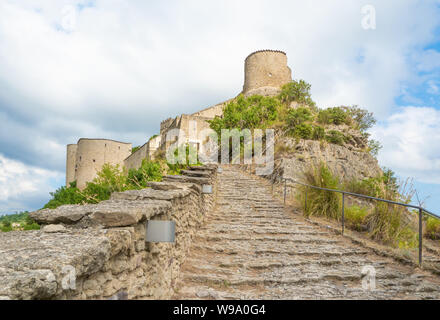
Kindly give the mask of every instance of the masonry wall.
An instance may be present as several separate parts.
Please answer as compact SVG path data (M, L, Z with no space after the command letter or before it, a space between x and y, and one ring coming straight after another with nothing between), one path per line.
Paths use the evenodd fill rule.
M216 181L217 165L190 168L180 176L165 177L164 182L150 184L150 188L113 194L111 200L95 205L79 205L63 206L53 210L42 210L31 214L32 218L45 226L39 231L0 233L0 299L167 299L172 297L175 288L180 278L180 267L184 262L193 237L202 224L206 216L215 204L217 188ZM145 243L146 220L171 220L176 222L176 243ZM213 185L213 194L201 193L204 184ZM70 277L73 269L74 277Z
M149 149L148 147L148 143L147 143L142 146L139 149L124 160L124 165L127 169L127 170L140 168L141 165L143 160L148 158L148 153Z
M140 168L144 159L150 160L154 160L154 152L158 149L160 145L161 138L162 137L158 136L151 139L137 150L137 151L132 154L124 160L124 165L127 170Z
M93 180L104 164L119 165L122 167L124 164L124 160L131 154L132 148L132 143L127 143L119 142L111 140L97 139L80 139L77 144L76 161L76 171L75 178L78 188L82 189L85 188L87 182L89 182Z
M192 116L199 117L203 117L212 119L216 117L217 116L222 116L223 114L223 109L232 99L219 104L218 104L200 111L193 114L192 115Z
M291 69L287 65L287 57L285 53L280 51L265 50L261 51L258 51L248 56L245 61L245 81L243 89L243 93L246 95L255 94L274 94L279 91L279 88L283 85L291 81L292 79Z
M69 144L71 145L67 145L66 166L66 186L69 186L71 182L75 181L76 171L76 163L77 149L77 145L75 144Z

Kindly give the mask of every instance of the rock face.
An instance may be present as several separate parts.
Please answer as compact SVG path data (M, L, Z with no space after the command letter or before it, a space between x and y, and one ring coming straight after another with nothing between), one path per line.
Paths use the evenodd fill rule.
M440 299L440 282L439 277L399 263L394 259L376 254L375 250L358 245L326 228L321 227L303 219L300 214L292 214L278 201L272 197L271 188L265 180L247 174L232 167L225 167L218 178L219 184L217 205L215 211L210 214L206 223L198 232L193 242L187 259L182 268L183 277L174 298L180 299L369 299ZM374 270L375 288L371 286Z
M340 179L348 180L355 179L361 180L365 178L374 177L378 175L382 172L377 160L367 152L360 151L355 148L348 145L342 146L317 141L303 140L297 144L293 139L284 139L284 143L288 151L278 156L275 162L275 168L274 172L271 176L272 180L277 181L281 178L292 178L301 179L303 174L311 165L316 167L323 161L333 173L337 175Z
M207 213L215 204L217 188L216 184L217 166L201 166L186 172L193 182L182 182L185 178L150 184L150 188L113 194L111 200L104 201L96 205L75 205L63 206L53 210L43 210L32 213L31 217L44 226L40 231L0 233L0 299L165 299L171 297L174 285L180 277L179 270L185 259L191 240L203 222ZM146 220L171 220L176 222L176 243L146 243ZM198 184L192 179L202 179L203 184L212 185L214 192L210 194L202 194L202 183Z

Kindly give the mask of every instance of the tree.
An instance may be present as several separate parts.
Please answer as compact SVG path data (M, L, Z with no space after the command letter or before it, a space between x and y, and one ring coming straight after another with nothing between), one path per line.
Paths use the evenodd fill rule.
M283 86L281 92L279 96L282 102L287 103L296 102L301 105L306 105L312 108L312 109L316 108L316 103L312 100L311 95L311 85L303 80L293 81Z
M363 132L371 128L375 125L377 121L374 117L373 113L369 112L366 110L362 109L355 105L353 106L347 107L343 107L354 121L356 122L360 131Z

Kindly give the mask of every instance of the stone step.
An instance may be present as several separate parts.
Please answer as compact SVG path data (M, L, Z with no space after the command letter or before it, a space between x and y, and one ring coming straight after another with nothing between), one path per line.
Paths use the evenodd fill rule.
M278 200L273 198L270 186L262 180L241 171L233 166L225 166L222 173L218 175L218 199L214 210L207 215L206 222L195 236L187 258L181 269L182 280L177 289L175 299L425 299L440 298L440 281L429 275L400 264L392 259L382 257L328 230L315 225L303 219L298 211L293 216ZM376 291L369 291L362 288L362 269L366 266L374 266L376 273ZM440 260L433 257L434 262Z

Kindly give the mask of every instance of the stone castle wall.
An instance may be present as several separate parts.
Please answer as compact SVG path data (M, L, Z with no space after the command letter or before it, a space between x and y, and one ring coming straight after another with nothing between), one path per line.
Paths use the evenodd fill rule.
M124 166L127 170L140 168L144 159L150 160L154 160L154 155L155 151L159 149L161 141L161 136L157 136L152 138L135 152L130 155L129 157L124 160Z
M78 188L82 189L85 188L87 182L92 181L96 176L97 172L99 172L104 164L118 165L123 166L124 164L124 160L131 154L132 148L132 144L102 139L80 139L77 144L76 158L75 163L75 175L74 175Z
M204 146L200 134L204 129L208 129L209 125L207 121L223 114L223 109L232 99L202 110L191 115L183 114L175 118L170 118L161 122L159 136L149 141L135 153L131 154L131 145L108 140L80 139L77 146L71 145L67 146L66 185L76 180L78 188L84 188L87 182L92 181L105 163L122 165L129 169L136 169L140 167L144 159L153 160L155 152L159 149L166 151L176 141L166 141L167 133L174 129L181 129L186 135L185 139L180 139L181 143L196 143L200 151ZM287 64L287 57L284 52L271 50L263 50L252 53L245 59L245 81L243 91L244 96L255 94L268 96L278 94L281 86L291 81L291 71Z
M150 184L150 188L113 194L111 200L102 202L96 205L75 205L63 206L53 210L43 210L31 213L31 217L45 226L39 231L0 233L0 299L165 299L170 298L180 277L180 267L183 263L194 235L215 203L217 188L216 184L217 166L209 165L201 167L192 167L181 176L165 177L164 182ZM146 224L147 220L171 220L176 222L176 243L146 243ZM202 193L202 185L213 185L213 194Z
M75 175L76 177L76 160L77 150L78 146L75 144L71 144L67 145L66 168L66 186L69 186L70 183L75 181L76 180Z
M217 116L222 116L223 114L223 108L233 99L231 99L224 102L210 107L202 110L198 112L192 114L191 116L197 117L201 117L213 119Z
M263 50L255 52L247 57L245 61L245 81L243 89L243 93L246 95L259 94L268 95L277 94L280 90L281 86L291 81L292 79L291 69L287 65L287 56L283 51Z

